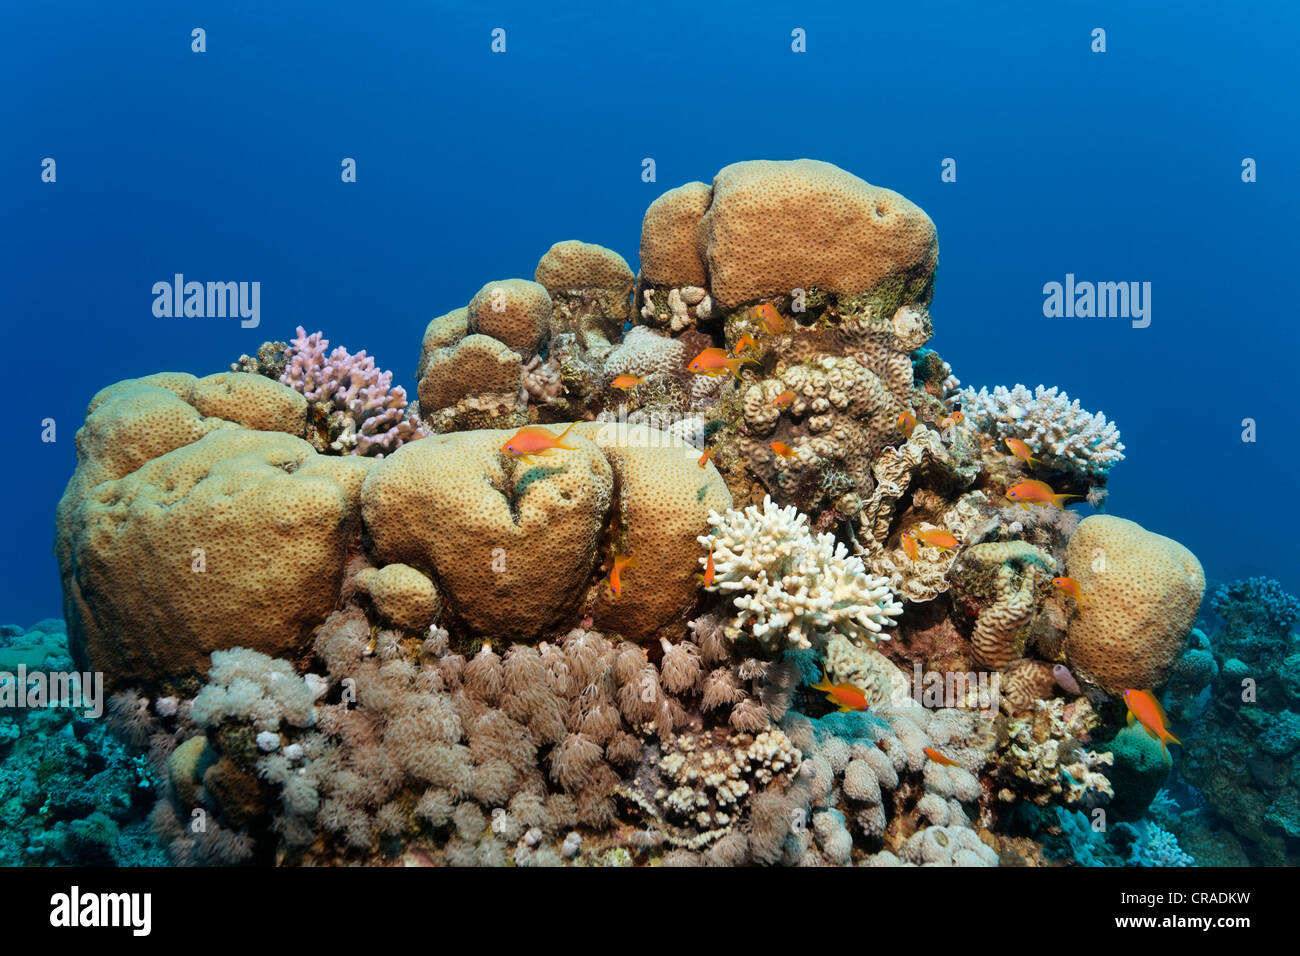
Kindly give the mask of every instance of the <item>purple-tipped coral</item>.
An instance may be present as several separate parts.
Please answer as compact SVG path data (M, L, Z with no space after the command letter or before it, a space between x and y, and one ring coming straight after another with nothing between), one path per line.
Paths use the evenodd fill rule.
M287 363L279 381L302 393L313 406L322 406L328 429L327 449L339 453L381 457L408 442L422 437L426 434L418 414L408 414L406 392L401 386L392 386L392 372L379 370L364 350L354 355L340 346L326 354L329 343L319 331L309 335L299 327L286 352Z

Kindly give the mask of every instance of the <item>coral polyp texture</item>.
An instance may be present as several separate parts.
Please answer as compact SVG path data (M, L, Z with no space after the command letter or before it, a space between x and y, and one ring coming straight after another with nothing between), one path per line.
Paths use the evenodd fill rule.
M1009 498L1016 483L1043 480L1094 503L1123 450L1113 424L1052 388L961 392L953 367L928 345L945 316L930 312L939 247L934 222L908 199L821 161L743 161L654 199L641 222L639 273L614 249L566 238L464 301L436 302L437 317L409 332L418 403L365 353L332 348L320 332L265 344L213 376L168 371L107 386L94 396L76 440L78 463L56 512L56 539L67 623L0 630L0 660L38 670L69 661L102 674L112 691L111 729L98 734L115 802L65 813L39 855L49 863L168 858L176 864L633 865L1058 865L1061 858L1175 866L1211 855L1284 862L1298 833L1292 765L1300 746L1293 627L1300 604L1267 579L1223 585L1213 603L1224 629L1194 628L1205 583L1199 561L1179 544L1123 519ZM0 719L17 761L57 759L72 735L52 718ZM1200 803L1179 805L1159 731L1181 734ZM1235 779L1253 774L1250 818L1223 824ZM1219 752L1180 724L1205 713L1235 743ZM1105 807L1126 829L1093 835L1079 813ZM1243 712L1236 704L1244 678L1258 682L1263 710ZM122 803L135 765L148 795ZM71 760L63 790L96 765Z

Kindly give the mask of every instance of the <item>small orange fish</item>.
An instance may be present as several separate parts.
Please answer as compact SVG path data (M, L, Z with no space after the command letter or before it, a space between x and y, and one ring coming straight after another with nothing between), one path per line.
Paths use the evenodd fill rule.
M698 460L697 464L702 469L706 467L706 463L713 457L713 449L705 449L704 451Z
M773 401L774 407L783 408L790 406L796 398L796 396L793 390L787 389L779 394Z
M949 550L955 550L959 545L957 539L949 532L939 529L924 531L915 530L910 532L919 543L925 546L937 548L942 551Z
M1053 584L1064 593L1074 598L1077 602L1081 602L1085 600L1092 600L1092 598L1082 592L1079 582L1072 577L1058 576L1053 579Z
M1127 720L1129 724L1139 722L1151 736L1161 741L1163 754L1168 758L1167 743L1173 743L1181 745L1181 741L1172 735L1168 729L1168 721L1163 709L1153 694L1148 690L1124 689L1123 694L1128 710Z
M740 379L739 366L748 363L756 363L756 359L743 359L730 356L725 349L714 347L705 349L690 362L688 368L692 373L701 374L713 377L730 373Z
M1032 451L1023 440L1011 437L1004 439L1005 443L1015 457L1024 461L1027 465L1035 463L1042 464L1041 460L1032 457Z
M910 438L918 423L914 414L906 411L900 413L895 422L896 426L902 431L905 437Z
M957 410L943 422L943 427L948 428L952 427L964 421L964 414L959 410Z
M775 307L768 302L753 308L753 314L761 321L769 335L776 336L785 330L785 321Z
M629 555L615 555L612 567L609 576L609 587L615 596L621 596L623 588L621 574L626 569L634 568L636 564L635 556Z
M769 443L772 450L776 455L782 458L793 458L797 456L797 452L788 445L779 441L774 441Z
M907 556L913 561L918 560L919 552L917 542L912 530L903 533L901 537L902 546Z
M935 762L945 766L960 766L957 762L949 758L934 748L927 747L922 750L929 758Z
M1031 504L1052 505L1059 509L1064 510L1061 500L1068 498L1083 496L1072 494L1056 494L1047 483L1035 480L1026 480L1009 488L1006 497L1020 504L1022 508L1029 510Z
M758 342L748 333L744 333L736 343L733 350L735 354L739 355L739 353L748 348L758 350Z
M502 446L500 451L521 456L535 455L554 449L574 450L575 446L563 444L563 441L576 422L570 424L557 436L544 427L532 425L523 427Z
M714 547L711 542L703 576L703 586L706 588L712 586L715 576Z
M644 379L630 374L623 374L614 378L610 384L614 387L627 391L636 386L643 384Z
M850 683L843 683L836 685L831 685L824 670L822 680L819 684L810 685L811 689L825 691L826 699L837 706L840 712L863 711L869 709L869 704L862 689Z

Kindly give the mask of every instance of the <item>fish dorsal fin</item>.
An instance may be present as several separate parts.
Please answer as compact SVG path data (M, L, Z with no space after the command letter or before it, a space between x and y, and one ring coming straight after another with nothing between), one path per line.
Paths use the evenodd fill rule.
M1163 726L1167 728L1169 724L1169 720L1162 706L1154 692L1148 692L1157 712L1161 720Z

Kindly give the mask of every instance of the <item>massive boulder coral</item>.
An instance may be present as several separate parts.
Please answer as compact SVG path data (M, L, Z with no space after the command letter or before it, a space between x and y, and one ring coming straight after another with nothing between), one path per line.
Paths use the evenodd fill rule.
M726 307L812 288L838 293L865 292L887 278L895 280L912 290L912 300L925 302L939 253L934 224L924 212L896 192L874 186L828 163L803 159L792 161L747 161L726 166L715 176L709 206L701 217L697 242L702 252L713 297Z
M406 564L431 574L440 584L455 612L477 631L512 638L532 638L576 603L594 568L613 492L613 472L598 448L589 441L570 435L575 451L556 450L532 465L501 451L511 431L468 431L433 437L407 446L385 459L362 488L362 511L374 555L379 561Z
M696 592L699 548L696 536L709 524L712 514L730 507L733 500L717 470L709 463L699 468L697 450L675 436L642 426L605 423L578 425L572 433L592 439L612 465L618 488L614 519L624 538L624 550L638 561L634 569L624 573L627 585L619 596L602 590L595 612L596 626L641 641L687 606Z
M517 639L534 639L544 628L580 609L612 516L623 537L622 545L639 557L638 569L628 572L628 586L618 599L603 599L597 611L605 625L629 637L644 638L682 609L694 591L696 536L706 528L710 508L730 505L730 496L714 469L697 467L695 451L671 436L641 426L625 427L593 423L576 426L568 435L574 450L556 450L528 461L501 452L510 431L473 431L433 437L405 448L384 461L362 489L362 511L376 559L404 563L429 573L446 593L451 610L478 633Z
M1070 621L1067 651L1069 662L1114 695L1126 689L1149 689L1161 686L1182 652L1200 606L1206 581L1200 562L1188 549L1172 539L1147 531L1135 522L1108 515L1094 515L1082 521L1068 543L1065 568L1091 599Z
M536 282L518 279L508 279L488 283L472 298L467 311L467 333L487 335L499 340L518 352L524 358L529 358L545 340L551 329L552 302L545 287Z
M650 204L643 219L640 246L640 259L643 281L651 285L665 287L706 286L707 277L697 239L701 221L712 198L712 188L704 182L693 182L667 191Z
M360 485L369 460L321 457L302 439L272 432L220 429L161 455L122 476L79 489L75 475L60 506L57 533L72 646L79 661L105 673L110 687L128 681L150 684L201 671L208 653L238 644L276 656L294 656L337 601L348 542L356 526Z
M553 307L550 324L553 333L574 333L583 349L599 348L616 339L631 314L631 298L635 278L624 258L614 251L598 245L571 240L554 244L537 264L534 279L549 292Z

